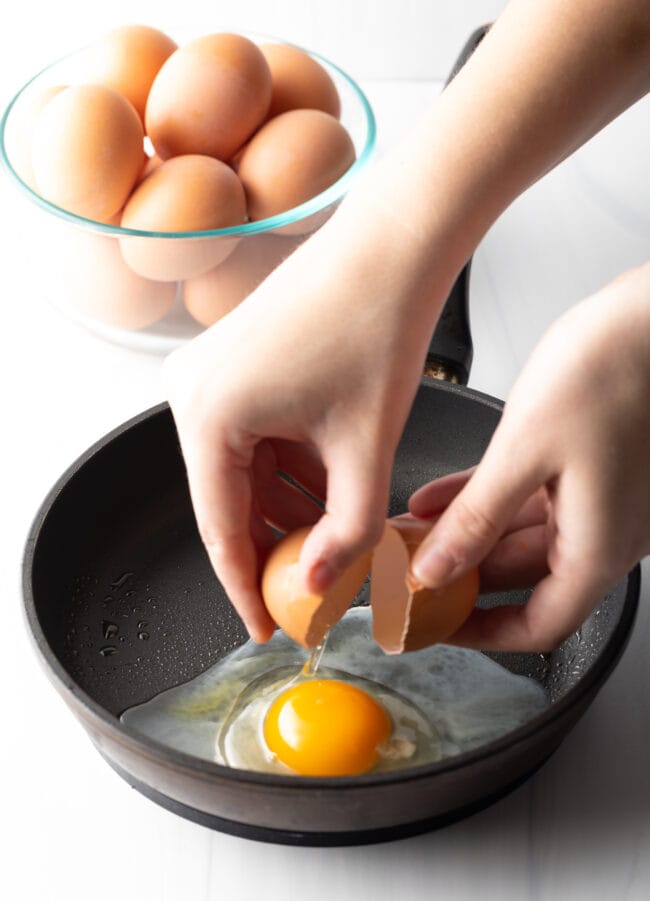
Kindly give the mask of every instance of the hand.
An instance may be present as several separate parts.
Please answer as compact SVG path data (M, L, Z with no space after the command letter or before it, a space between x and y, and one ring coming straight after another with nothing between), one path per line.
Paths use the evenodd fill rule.
M216 572L254 639L264 641L274 628L259 595L259 567L275 537L268 523L284 531L318 520L302 555L303 577L311 591L327 587L342 568L379 538L386 514L393 455L419 381L433 320L456 274L439 267L434 278L429 271L434 255L427 255L427 273L409 260L414 241L408 230L402 236L395 222L375 230L363 243L352 239L359 229L354 216L342 208L325 227L300 248L243 303L220 322L168 358L165 368L169 397L179 434L199 529ZM325 511L279 475L279 468L325 503Z
M545 651L555 646L582 623L601 597L650 550L650 470L648 448L650 429L650 270L649 264L626 274L561 317L541 341L512 390L501 421L482 460L473 473L457 475L426 485L411 497L410 512L421 517L440 515L412 563L415 576L427 585L440 586L482 560L482 575L490 587L513 587L528 576L548 570L525 605L475 611L453 639L454 643L483 649Z

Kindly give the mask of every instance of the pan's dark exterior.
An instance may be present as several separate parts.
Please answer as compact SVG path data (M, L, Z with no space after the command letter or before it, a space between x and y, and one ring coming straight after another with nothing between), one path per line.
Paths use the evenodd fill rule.
M107 761L136 788L163 805L205 825L254 838L303 844L359 843L394 838L441 825L489 803L519 783L545 761L596 694L621 654L633 623L639 588L638 569L609 595L581 630L552 655L504 655L501 661L515 671L528 673L544 683L553 701L546 713L498 742L446 762L405 772L344 779L308 779L252 774L225 768L172 751L133 733L120 723L119 714L126 708L191 677L246 638L240 624L212 574L196 530L172 417L164 405L133 419L94 446L62 477L42 506L29 537L24 563L24 595L28 622L40 656L52 680ZM500 416L500 403L476 392L426 379L421 386L397 454L391 512L402 511L409 493L424 481L478 461ZM518 593L507 600L525 601L525 593ZM498 603L500 598L488 597L483 603Z

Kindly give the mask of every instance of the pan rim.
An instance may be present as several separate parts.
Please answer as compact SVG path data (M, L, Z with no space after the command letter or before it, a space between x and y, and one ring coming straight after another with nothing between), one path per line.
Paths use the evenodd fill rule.
M158 416L172 413L165 401L142 411L111 430L89 447L62 473L39 506L28 532L22 563L23 610L31 639L41 663L60 694L71 696L92 718L99 721L115 743L128 746L138 754L202 780L236 782L263 787L304 791L309 789L329 793L341 790L365 790L427 779L472 766L525 742L553 725L592 692L597 693L619 661L631 635L638 607L640 590L640 564L636 565L617 585L626 584L623 604L618 622L596 659L581 679L560 699L516 729L493 741L437 762L399 770L349 777L313 777L253 772L229 767L179 751L146 736L127 726L87 694L63 666L52 649L39 621L32 582L33 564L40 534L51 510L68 482L103 449L126 432ZM468 387L441 382L425 377L420 385L425 388L469 397L492 409L503 410L503 402L492 396Z

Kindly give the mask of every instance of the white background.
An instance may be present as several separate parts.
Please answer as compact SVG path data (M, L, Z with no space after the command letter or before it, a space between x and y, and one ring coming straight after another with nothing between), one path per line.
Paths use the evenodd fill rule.
M0 798L4 823L0 839L0 896L9 899L167 899L272 899L432 897L522 899L646 899L650 885L650 779L646 756L650 735L647 588L633 638L620 666L585 717L544 769L517 792L479 815L434 834L382 846L346 849L295 849L259 844L210 832L167 813L132 791L104 764L43 675L27 639L21 615L19 572L24 537L41 498L74 457L112 426L161 399L159 359L105 343L59 317L34 288L40 248L30 241L24 200L4 176L0 180L0 258L2 262L1 408L3 413L1 484L2 612L0 618ZM646 99L520 199L493 228L476 253L471 280L475 361L470 385L503 397L544 328L566 308L627 267L647 258L650 239L650 105ZM0 101L3 105L38 68L117 24L138 21L173 30L174 25L264 32L290 38L334 59L362 83L378 114L380 152L395 141L437 89L470 30L493 17L504 4L493 2L355 2L351 0L164 4L140 0L102 4L24 0L2 13L0 33Z

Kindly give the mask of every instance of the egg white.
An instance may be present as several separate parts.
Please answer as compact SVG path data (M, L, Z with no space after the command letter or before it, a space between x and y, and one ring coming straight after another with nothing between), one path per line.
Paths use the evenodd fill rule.
M440 644L403 655L386 655L372 639L370 610L355 607L331 630L318 676L346 679L371 694L386 708L393 722L393 733L376 770L410 767L456 755L497 739L541 713L549 702L542 687L532 679L514 674L479 652ZM248 641L191 681L161 693L149 701L125 711L120 719L129 727L171 747L199 757L243 769L287 773L292 771L274 758L263 740L263 720L274 697L299 675L309 655L278 629L265 646Z
M278 696L289 687L313 677L282 668L266 674L246 688L234 704L231 712L221 726L216 739L215 758L220 763L248 770L289 773L293 772L270 752L264 738L264 722L269 707ZM440 741L432 725L418 708L408 700L381 684L327 667L319 667L316 678L340 680L357 687L373 697L387 711L392 723L392 733L389 739L378 748L379 760L373 771L382 771L400 768L407 759L410 765L435 761L441 757Z

